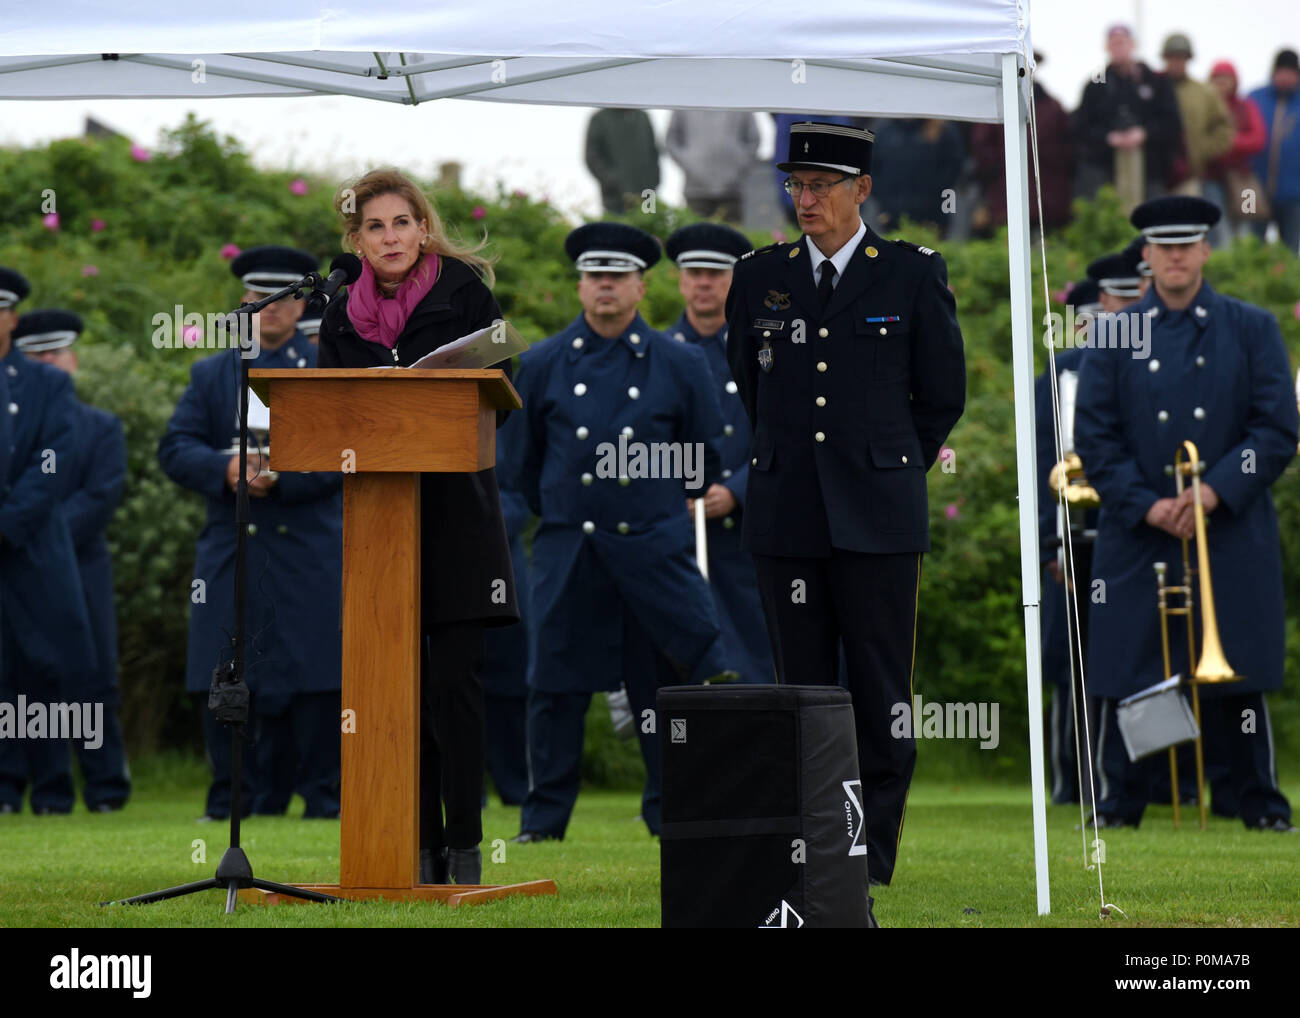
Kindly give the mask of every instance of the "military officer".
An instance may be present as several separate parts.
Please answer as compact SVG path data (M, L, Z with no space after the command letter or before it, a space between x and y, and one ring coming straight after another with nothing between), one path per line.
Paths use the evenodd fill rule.
M339 808L341 641L339 630L342 553L341 473L276 473L263 462L258 443L250 442L248 477L250 505L246 623L247 676L257 737L241 808L246 812L282 814L296 786L305 799L304 817L335 817ZM233 348L198 361L159 447L161 468L176 482L207 497L207 522L197 541L190 625L186 687L201 704L213 774L204 816L221 819L230 813L230 733L205 710L213 668L230 660L230 636L234 631L235 488L238 480L238 388L240 351ZM249 368L308 368L316 365L317 350L295 328L304 303L290 299L275 302L258 313L260 351ZM318 268L311 254L287 247L265 246L248 249L232 261L232 272L243 281L245 301L257 299Z
M1191 485L1177 498L1171 469L1180 442L1192 439L1206 468L1201 485L1219 630L1227 660L1245 680L1200 688L1206 748L1228 757L1240 817L1251 828L1290 832L1290 806L1276 783L1271 726L1263 693L1281 687L1284 663L1284 609L1278 526L1269 489L1295 454L1300 422L1290 388L1289 364L1276 319L1261 309L1216 293L1202 277L1211 250L1204 236L1222 214L1215 205L1195 197L1171 196L1142 203L1130 217L1146 238L1145 257L1154 271L1154 287L1131 310L1148 317L1151 329L1150 356L1139 360L1123 349L1096 349L1083 362L1076 429L1078 448L1102 503L1093 567L1094 603L1091 610L1089 690L1105 698L1097 751L1101 779L1096 819L1104 826L1137 826L1146 803L1143 773L1163 764L1162 754L1129 767L1116 722L1116 701L1164 679L1153 563L1167 562L1170 583L1181 583L1179 538L1195 533ZM1169 640L1173 673L1189 674L1185 641Z
M537 643L529 673L528 738L531 786L522 810L520 842L563 837L579 789L584 718L593 692L627 686L647 773L641 813L652 835L659 830L659 760L653 713L657 687L712 677L725 669L716 610L694 557L693 528L683 509L683 496L700 494L721 474L716 442L723 428L704 353L652 330L636 309L646 290L642 274L658 260L661 248L653 236L625 224L593 222L570 233L564 247L579 271L578 293L584 310L567 328L522 354L515 382L523 402L521 427L507 438L506 461L515 474L508 483L519 490L540 522L533 542L532 605Z
M11 341L18 319L15 306L30 293L28 281L17 271L0 267L0 332L1 396L0 461L6 466L0 498L0 703L15 705L20 694L31 704L65 703L69 682L97 661L73 544L62 503L72 479L76 436L76 401L70 377L56 368L30 360ZM27 783L31 784L31 808L35 814L70 813L74 802L69 742L45 732L18 739L12 731L0 740L0 813L18 812Z
M1057 493L1049 484L1050 472L1058 460L1052 405L1052 388L1048 370L1038 377L1035 389L1037 459L1039 475L1039 526L1044 570L1041 607L1043 677L1054 685L1050 708L1049 741L1053 802L1059 804L1079 801L1078 750L1083 748L1082 735L1076 736L1076 708L1071 677L1079 670L1071 668L1070 647L1087 640L1087 581L1090 569L1092 537L1095 533L1096 511L1072 509L1070 517L1075 576L1070 585L1080 593L1077 601L1082 642L1071 632L1075 628L1063 546L1064 528ZM1089 277L1070 287L1066 300L1075 311L1076 337L1054 337L1065 348L1055 355L1062 436L1065 446L1072 446L1074 402L1072 388L1076 384L1087 333L1101 308L1098 284Z
M72 740L84 777L83 798L91 812L111 812L125 805L131 786L124 742L117 709L120 705L117 668L118 650L112 564L105 532L124 494L127 469L127 452L123 425L113 414L76 400L75 455L69 469L69 489L63 507L75 549L86 609L94 640L96 660L79 669L68 686L68 697L79 702L104 704L100 744L92 750L85 740ZM32 359L45 362L74 377L79 363L73 348L83 330L82 318L68 311L48 310L22 314L12 336L16 346Z
M716 223L697 223L676 230L665 244L667 255L680 267L679 286L686 308L668 332L674 339L700 347L706 357L724 418L721 448L722 477L704 495L707 543L708 579L725 641L732 650L731 659L738 663L742 682L763 683L774 681L774 671L752 561L741 545L741 526L749 466L751 437L748 419L726 359L725 303L735 261L753 248L745 236L735 229Z
M901 241L885 242L861 221L859 208L870 192L871 132L844 126L803 122L790 128L790 161L782 164L804 236L752 252L737 263L727 305L728 358L754 432L743 527L743 544L753 555L779 681L804 684L836 684L842 640L856 723L869 869L872 881L888 884L892 877L915 754L913 738L891 736L894 704L910 704L917 598L922 553L929 548L926 473L965 406L964 348L943 260L936 252Z

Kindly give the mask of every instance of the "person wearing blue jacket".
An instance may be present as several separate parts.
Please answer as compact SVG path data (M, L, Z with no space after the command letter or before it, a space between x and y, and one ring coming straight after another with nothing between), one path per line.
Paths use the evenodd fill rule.
M118 708L121 702L118 686L118 645L112 563L105 532L122 499L126 484L127 452L123 425L115 415L77 400L76 405L76 441L69 488L63 507L76 553L86 609L94 641L96 659L77 671L67 693L72 700L103 705L102 729L94 747L85 740L72 740L83 774L83 799L91 812L111 812L123 807L132 789ZM79 360L72 348L84 329L81 317L69 311L47 310L28 312L21 317L13 335L15 345L31 358L53 366L73 377Z
M33 718L17 716L18 697L25 697L27 705L65 703L69 680L96 658L74 550L62 504L71 478L75 454L76 403L71 378L56 368L30 360L11 342L18 317L13 307L29 293L29 284L16 270L0 269L0 460L5 468L0 496L0 705L10 705L9 723L26 726L22 736L0 725L0 813L17 813L29 782L31 808L35 814L70 813L74 802L69 741L46 727L41 732L27 724Z
M520 843L563 837L579 791L585 714L594 692L626 686L647 771L641 814L652 835L659 833L659 757L654 706L658 687L701 681L728 671L713 599L695 561L693 528L685 510L685 497L702 493L721 472L716 442L724 429L703 352L651 329L636 309L645 292L642 274L658 260L661 250L655 237L622 223L590 223L571 232L564 246L580 272L578 291L584 310L568 327L522 354L515 384L523 402L520 427L503 435L509 486L519 491L540 521L533 543L531 598L537 647L529 670L528 739L531 786L522 810Z
M304 817L334 817L339 811L341 660L342 474L330 472L275 472L262 464L257 442L250 440L246 657L252 712L246 738L255 738L252 755L245 753L242 813L284 814L295 787L305 799ZM235 488L238 478L238 389L241 350L230 349L198 361L157 450L163 471L175 482L206 497L207 521L198 537L192 586L186 688L201 704L213 777L203 815L214 820L228 816L231 807L229 730L214 721L205 706L214 667L229 663L234 630ZM259 312L259 350L251 369L315 368L318 350L295 329L304 303L282 299ZM249 249L232 261L232 270L245 283L244 301L256 299L317 268L314 256L291 248L270 246Z
M1265 148L1253 158L1252 167L1267 194L1272 220L1277 223L1282 244L1294 254L1300 253L1300 56L1292 49L1283 49L1276 54L1271 83L1252 92L1249 97L1259 108L1267 132ZM1256 222L1253 228L1262 241L1267 222Z

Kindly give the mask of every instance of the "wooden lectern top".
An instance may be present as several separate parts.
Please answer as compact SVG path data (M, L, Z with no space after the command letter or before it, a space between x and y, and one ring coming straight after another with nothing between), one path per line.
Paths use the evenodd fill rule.
M250 386L271 410L271 468L280 471L342 471L346 473L441 472L475 472L495 466L496 411L522 408L521 399L501 369L315 369L258 369L250 371Z

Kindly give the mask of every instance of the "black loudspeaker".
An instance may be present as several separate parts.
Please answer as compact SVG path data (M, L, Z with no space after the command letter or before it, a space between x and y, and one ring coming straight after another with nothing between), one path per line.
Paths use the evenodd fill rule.
M658 691L656 717L662 760L661 885L662 925L666 927L868 927L868 873L853 710L849 693L840 687L784 685L669 686Z

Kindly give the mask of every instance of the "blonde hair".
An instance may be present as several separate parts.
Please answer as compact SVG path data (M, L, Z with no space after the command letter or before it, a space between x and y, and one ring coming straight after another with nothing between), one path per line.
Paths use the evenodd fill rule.
M494 262L497 258L478 253L488 244L486 232L478 243L472 246L450 238L429 197L408 177L396 169L382 168L370 171L353 181L345 182L335 195L334 204L343 228L342 243L344 251L357 252L352 239L361 231L363 209L370 199L389 194L397 195L409 204L417 220L423 220L427 226L427 235L420 250L457 258L477 270L489 287L495 284Z

